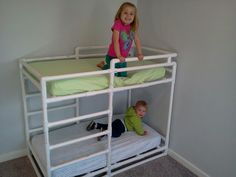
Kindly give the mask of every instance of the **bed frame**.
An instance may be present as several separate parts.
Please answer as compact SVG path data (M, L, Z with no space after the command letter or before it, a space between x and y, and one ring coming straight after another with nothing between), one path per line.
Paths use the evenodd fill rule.
M156 64L124 68L118 69L114 67L119 60L114 58L111 62L111 67L109 70L105 70L64 75L43 77L34 69L28 63L33 61L54 60L74 58L76 60L83 58L95 57L100 56L105 56L107 48L107 46L91 46L89 47L77 47L74 55L68 56L51 57L27 59L21 59L19 63L21 80L23 102L24 108L25 130L28 156L36 172L37 176L51 177L53 169L54 170L85 159L84 158L65 163L58 166L52 166L50 160L50 151L54 149L103 135L108 135L108 146L106 150L91 155L85 158L93 157L102 154L107 154L107 166L102 169L84 174L84 176L93 176L98 175L111 176L131 168L162 156L167 155L167 152L169 144L169 137L171 121L171 116L174 90L176 71L176 62L173 60L178 54L168 51L144 47L142 48L144 55L144 60L158 60L162 61ZM128 90L128 105L131 106L131 89L147 87L164 83L170 83L170 92L166 132L162 138L160 147L138 155L115 164L111 164L111 125L113 113L113 97L114 93L125 90ZM79 93L71 95L52 97L50 97L47 93L46 85L48 81L85 76L99 75L100 74L109 74L110 79L109 88L102 90L89 92ZM97 116L103 116L108 115L108 131L101 132L81 138L71 140L54 145L50 145L49 138L49 129L71 123L75 123L84 120L91 119ZM165 67L170 76L170 77L157 80L152 82L122 87L114 87L113 83L114 79L114 73L117 72L138 70L150 68L155 68L158 67ZM78 106L79 108L79 98L91 96L105 93L109 95L109 105L107 110L81 116L80 117ZM45 171L39 159L33 149L31 143L31 139L32 135L42 132L44 133L45 141L46 158L47 164ZM74 108L76 112L76 116L68 119L51 122L48 121L48 112L67 108L69 107ZM38 111L29 111L27 103L28 100L37 96L41 97L42 110ZM30 116L42 114L43 122L43 126L38 128L30 128L29 123ZM75 99L75 103L70 105L56 107L52 108L48 107L48 104L71 99ZM27 93L26 80L30 80L39 91L36 93ZM137 61L137 57L129 57L125 60L128 62ZM33 77L28 71L33 74Z

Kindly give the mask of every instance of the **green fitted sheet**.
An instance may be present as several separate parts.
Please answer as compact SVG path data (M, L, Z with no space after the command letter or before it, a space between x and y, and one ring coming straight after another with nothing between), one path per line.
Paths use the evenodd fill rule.
M102 75L90 76L74 78L70 79L64 79L51 81L47 83L47 89L49 93L53 96L60 96L83 92L100 90L108 88L109 84L109 74L104 74ZM103 60L103 58L91 58L87 59L81 59L77 60L73 59L67 59L47 61L32 62L28 64L39 72L43 76L54 76L68 74L79 73L93 71L99 71L100 69L96 67L97 63ZM160 67L158 68L146 69L132 72L128 72L128 77L115 77L114 82L115 87L119 87L131 85L139 84L156 80L161 78L165 76L165 68ZM138 61L136 62L129 62L127 66L137 66L151 64L155 63L152 61Z

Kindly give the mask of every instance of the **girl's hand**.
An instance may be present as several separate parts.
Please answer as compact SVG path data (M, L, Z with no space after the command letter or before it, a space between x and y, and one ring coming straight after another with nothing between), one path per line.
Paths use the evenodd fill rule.
M120 62L125 62L125 58L122 56L117 57L119 58Z
M144 57L143 54L138 54L138 56L137 56L140 62L141 61L142 61Z

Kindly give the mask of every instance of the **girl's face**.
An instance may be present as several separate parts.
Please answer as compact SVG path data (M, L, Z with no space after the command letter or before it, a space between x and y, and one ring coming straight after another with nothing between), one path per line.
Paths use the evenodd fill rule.
M146 108L143 106L137 106L139 107L135 107L135 111L137 115L141 118L144 117L145 113L146 115Z
M123 24L128 25L132 23L134 19L135 15L135 9L132 7L128 6L124 8L121 12L120 18L123 23Z

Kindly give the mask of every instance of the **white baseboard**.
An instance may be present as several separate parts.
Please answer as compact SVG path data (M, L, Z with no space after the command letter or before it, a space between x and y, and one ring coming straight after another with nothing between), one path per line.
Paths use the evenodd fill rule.
M203 171L187 160L172 150L170 149L168 149L168 155L177 161L192 172L199 177L211 177L208 174Z
M2 162L14 159L28 155L27 154L27 150L25 149L21 149L23 150L14 151L6 154L0 155L0 162Z

